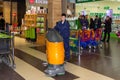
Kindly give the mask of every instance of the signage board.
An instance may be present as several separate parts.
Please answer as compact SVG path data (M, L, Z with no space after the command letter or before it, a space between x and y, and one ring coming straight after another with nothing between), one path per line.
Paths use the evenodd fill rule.
M105 10L109 10L111 8L109 6L105 6L104 8Z
M116 8L119 10L120 10L120 7Z
M99 1L103 1L101 0L76 0L76 3L81 3L90 2Z

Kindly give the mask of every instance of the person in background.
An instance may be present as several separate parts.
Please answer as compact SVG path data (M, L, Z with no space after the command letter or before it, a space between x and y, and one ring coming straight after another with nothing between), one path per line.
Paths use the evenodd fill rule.
M81 18L80 23L82 27L82 29L87 29L89 24L89 23L85 16L83 15Z
M70 27L69 23L66 19L66 14L64 13L62 13L61 17L61 21L57 22L55 27L54 28L55 30L59 32L59 33L63 38L64 43L65 55L65 60L68 61L70 60L70 48L69 43L70 31Z
M80 21L80 25L82 22L82 17L84 16L80 15L78 19Z
M108 16L107 16L104 23L105 25L104 32L104 36L102 41L105 42L106 38L106 35L108 35L107 42L109 42L110 38L111 26L112 22L112 18L111 18Z
M78 19L78 21L79 27L78 25L79 28L77 29L82 29L82 24L81 23L82 19L82 15L80 15Z
M93 18L90 18L90 23L89 27L90 29L94 29L94 25L95 26Z
M3 17L3 13L0 13L0 30L5 30L5 21Z
M94 25L94 30L99 29L97 28L101 28L101 18L100 18L96 15L94 22L95 26Z
M85 16L86 27L88 30L89 24L88 15Z

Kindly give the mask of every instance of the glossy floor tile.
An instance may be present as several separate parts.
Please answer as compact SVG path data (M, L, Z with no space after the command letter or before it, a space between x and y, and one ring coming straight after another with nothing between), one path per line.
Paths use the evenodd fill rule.
M40 59L34 57L24 52L17 49L15 51L15 54L16 52L15 56L23 60L29 64L33 66L43 72L45 72L43 71L47 68L42 65L43 61ZM56 80L64 80L68 79L69 80L73 80L77 78L80 78L66 71L66 74L63 76L52 77Z
M0 76L0 80L2 79L2 80L113 80L114 77L110 78L112 76L109 76L98 71L103 70L104 70L104 67L108 64L110 64L112 63L108 60L112 58L112 56L108 54L106 56L102 53L100 53L105 51L103 49L98 51L95 53L85 54L85 53L81 55L75 55L73 54L71 58L71 61L66 63L65 66L66 74L63 76L49 77L44 73L45 67L42 65L43 61L47 61L46 55L45 52L45 48L46 47L42 46L40 51L39 47L40 46L32 43L26 42L26 40L22 38L16 37L15 38L15 57L16 69L14 70L10 68L12 73L13 71L18 79L10 79L13 76L9 76L9 79L4 79ZM8 76L5 74L8 74L7 71L3 71L3 69L1 73L0 71L0 75L3 73L6 78ZM119 66L119 64L118 64L113 67L115 67ZM35 47L38 47L38 49L35 49ZM110 65L109 66L110 68L107 70L111 69ZM94 67L96 67L95 70L94 69L93 71ZM117 70L118 69L114 70L117 71ZM116 63L112 64L113 65ZM7 67L9 68L8 65ZM112 52L111 50L110 52ZM5 70L7 70L6 68ZM94 61L95 60L97 61ZM4 65L3 66L4 68Z
M97 48L96 51L91 50L91 52L88 51L90 50L84 50L78 54L78 51L77 54L75 53L72 54L71 58L70 63L73 63L74 64L85 68L96 72L104 75L115 79L118 80L120 79L120 54L119 50L120 48L120 42L118 38L118 40L116 39L111 39L110 43L103 43L103 47L101 48ZM35 46L31 48L39 51L44 52L45 52L45 46L39 46L35 47Z
M64 66L66 67L66 71L73 74L74 75L79 76L77 77L81 77L77 79L80 80L78 79L87 80L92 80L90 79L95 80L102 80L100 79L107 80L105 79L109 80L113 80L113 79L99 74L94 72L90 71L87 69L80 67L77 65L75 65L71 63L68 63ZM31 48L33 49L29 48L32 46L30 44L28 48L27 46L29 45L25 46L25 45L22 47L16 46L16 48L30 55L42 60L46 61L46 54L44 53L40 53L43 52L38 50ZM91 78L86 77L86 73L85 75L84 71L88 72L88 73ZM92 77L95 76L97 77ZM71 65L68 65L69 64ZM93 75L90 75L91 74Z
M44 74L45 73L41 71L33 66L29 64L23 60L17 57L15 57L16 67L15 71L19 74L26 80L55 80L53 78L49 77L48 77Z

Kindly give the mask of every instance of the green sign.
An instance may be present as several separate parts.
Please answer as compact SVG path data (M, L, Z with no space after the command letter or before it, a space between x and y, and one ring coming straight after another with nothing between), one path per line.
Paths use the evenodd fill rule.
M76 0L76 3L81 3L90 2L99 1L103 1L101 0Z
M108 6L105 6L104 9L107 10L111 7Z
M120 7L118 7L118 10L120 10Z

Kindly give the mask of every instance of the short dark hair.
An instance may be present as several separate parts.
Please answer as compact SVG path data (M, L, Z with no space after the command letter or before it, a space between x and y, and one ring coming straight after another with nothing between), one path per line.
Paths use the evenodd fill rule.
M66 14L64 13L62 13L61 16L65 16L66 18Z
M95 16L98 17L98 15Z

